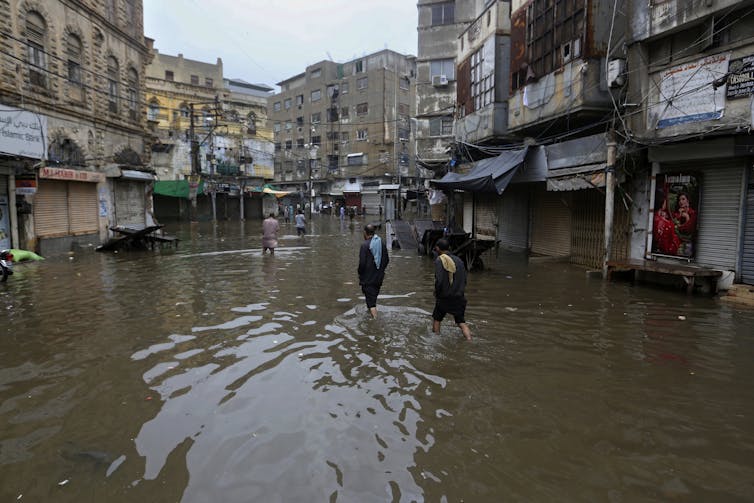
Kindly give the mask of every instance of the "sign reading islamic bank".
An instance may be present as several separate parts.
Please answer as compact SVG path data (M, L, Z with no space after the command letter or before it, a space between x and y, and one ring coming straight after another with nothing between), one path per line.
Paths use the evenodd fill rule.
M43 115L0 104L0 154L14 155L38 159L46 159L47 147L47 118Z

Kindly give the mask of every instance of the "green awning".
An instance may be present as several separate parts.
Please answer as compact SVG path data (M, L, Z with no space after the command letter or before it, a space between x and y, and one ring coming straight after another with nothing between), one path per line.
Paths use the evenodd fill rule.
M171 197L175 197L189 199L189 180L170 180L168 181L156 181L154 184L154 194ZM197 194L202 194L204 190L204 180L200 180Z

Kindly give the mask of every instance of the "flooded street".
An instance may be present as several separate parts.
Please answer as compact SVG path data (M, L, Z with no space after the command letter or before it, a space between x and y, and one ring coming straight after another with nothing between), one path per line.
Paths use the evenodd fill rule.
M450 318L445 320L440 337L431 333L433 262L412 249L392 251L376 322L368 317L356 275L362 221L349 226L327 216L315 216L308 236L297 239L294 227L281 222L283 236L275 256L261 255L261 221L168 225L165 230L182 238L178 249L111 254L89 252L16 266L16 274L0 287L0 500L5 501L207 502L558 501L753 501L754 483L754 311L709 298L649 287L587 279L582 268L502 254L486 256L487 270L469 275L467 318L475 337L467 344Z

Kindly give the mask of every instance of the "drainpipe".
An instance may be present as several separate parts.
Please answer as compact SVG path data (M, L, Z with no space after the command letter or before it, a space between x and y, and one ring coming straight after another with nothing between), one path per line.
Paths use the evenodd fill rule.
M607 149L607 165L605 169L605 198L604 247L605 249L603 261L603 278L607 278L608 267L607 263L610 259L612 243L614 212L615 174L615 166L617 146L615 140L614 131L610 130L608 134Z

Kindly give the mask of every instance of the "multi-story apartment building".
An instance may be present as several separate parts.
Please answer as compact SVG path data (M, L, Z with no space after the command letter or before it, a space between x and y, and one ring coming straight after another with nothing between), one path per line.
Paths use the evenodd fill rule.
M375 213L385 201L385 190L389 190L388 204L394 205L399 191L416 185L419 178L414 170L411 125L414 97L415 57L385 50L343 63L325 60L307 67L305 72L278 83L282 91L268 98L268 111L275 142L275 179L278 184L297 192L304 205L340 201L349 206Z
M624 136L647 152L648 165L640 164L634 179L632 218L635 230L631 248L631 258L696 264L723 271L722 286L733 281L754 285L754 181L751 101L754 94L754 2L725 0L706 2L669 0L661 2L630 2L627 51L611 51L609 65L626 71L613 74L627 93L620 103L620 125L625 128Z
M457 115L457 85L458 41L461 34L474 20L485 4L483 0L450 1L446 0L419 0L417 4L418 12L418 42L416 92L417 96L416 123L416 136L417 140L416 161L420 167L436 174L442 175L456 158L455 127L455 119Z
M3 124L0 141L0 247L14 246L36 250L44 255L64 252L80 246L97 245L107 237L111 226L124 224L143 225L150 223L152 174L148 172L149 154L146 144L145 118L143 111L145 67L150 58L151 40L144 37L142 1L49 0L45 2L3 1L3 26L0 38L0 120Z
M147 68L147 117L150 130L153 134L152 160L159 179L155 186L155 211L162 219L188 216L192 218L229 218L262 217L262 208L260 199L247 197L273 176L272 145L271 133L266 126L266 96L272 88L259 84L250 84L240 79L224 79L222 60L210 63L189 59L180 54L176 56L161 54L155 49L153 61ZM190 203L197 206L195 212L188 207Z

